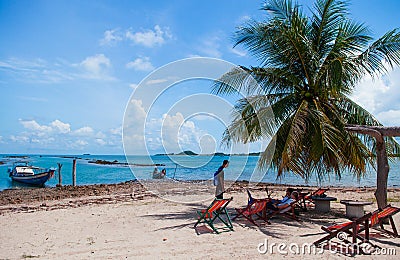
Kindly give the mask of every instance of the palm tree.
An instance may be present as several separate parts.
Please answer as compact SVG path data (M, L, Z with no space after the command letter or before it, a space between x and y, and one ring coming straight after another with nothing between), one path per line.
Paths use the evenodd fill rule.
M265 131L276 140L276 146L272 156L271 166L276 169L278 177L286 173L294 173L308 179L313 173L321 178L331 173L341 176L343 170L348 170L360 178L366 170L368 164L374 165L375 143L373 138L345 131L348 124L377 126L381 125L374 116L354 102L349 97L356 84L366 75L375 77L388 72L389 68L400 64L400 34L397 29L390 31L374 42L367 27L348 18L347 2L336 0L316 0L310 16L305 15L300 5L289 0L269 0L261 8L269 13L269 19L262 22L252 21L239 28L235 34L236 45L242 45L261 62L257 67L238 67L222 76L219 81L215 82L213 91L218 94L228 94L237 92L245 89L249 95L237 101L235 116L232 122L225 131L223 141L228 144L235 142L249 143L265 138ZM267 157L272 148L271 144L260 157L259 167L270 166ZM399 146L393 138L387 138L387 142L391 152L400 152ZM262 91L257 91L248 82L249 77L255 78ZM262 116L266 109L272 109L275 118Z

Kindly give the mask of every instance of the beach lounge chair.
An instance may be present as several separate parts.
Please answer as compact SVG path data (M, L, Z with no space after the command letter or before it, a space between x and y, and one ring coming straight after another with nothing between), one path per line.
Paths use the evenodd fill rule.
M236 209L237 213L237 215L231 220L234 220L239 217L243 216L244 217L252 223L257 226L258 226L252 216L256 216L258 220L259 219L265 219L265 217L263 217L263 210L264 212L266 206L267 200L263 199L256 199L252 198L251 201L249 199L248 205L244 208L240 209ZM266 223L270 224L267 220Z
M218 234L221 233L217 230L220 229L224 229L228 228L229 229L225 231L233 231L233 226L228 212L226 208L229 203L234 199L232 198L228 199L215 199L207 209L199 211L197 211L199 218L194 227L195 229L198 224L203 222L209 225L212 229L212 230ZM214 226L214 222L217 218L218 219L224 224L224 227L218 229ZM225 219L221 216L221 215L225 215Z
M286 208L281 209L267 213L266 217L266 221L269 221L272 217L277 216L277 215L286 217L290 219L297 220L298 220L298 218L296 214L295 209L299 200L300 199L297 199L289 204Z
M335 224L328 227L321 226L321 229L328 233L328 234L314 242L314 245L319 246L328 243L331 239L338 238L342 242L347 244L350 243L356 248L358 244L359 245L363 243L368 243L375 247L378 247L369 241L369 237L370 219L373 213L369 213L359 218L354 220L339 224ZM356 250L360 250L359 246Z
M344 232L351 235L353 245L357 242L357 239L364 243L368 243L373 246L379 248L379 246L372 244L369 240L369 228L375 228L377 229L394 237L400 237L395 226L392 216L399 212L400 212L400 208L394 207L388 204L385 208L376 210L372 213L369 213L360 218L356 219L356 220L334 225L327 227L320 227L325 231L329 233L328 235L314 242L315 245L318 245L325 241L327 241L337 236L340 232ZM392 232L384 228L384 222L388 219L392 228ZM380 228L375 227L379 224ZM345 242L351 242L349 241L344 241ZM342 237L341 237L343 242L343 237Z
M314 196L319 197L326 196L325 192L329 190L329 188L318 188L317 190L313 192L308 195L304 196L304 199L307 200L311 201L312 203L312 198L310 198Z
M385 208L381 209L379 209L373 212L371 218L370 227L374 227L374 228L379 230L394 237L400 237L397 230L393 219L393 215L398 214L396 213L400 212L400 208L394 207L388 204ZM384 224L388 219L392 229L392 231L388 230L384 228ZM377 228L378 224L380 228Z
M307 211L307 205L310 206L310 203L314 203L312 199L313 196L321 197L326 196L325 192L329 190L329 188L319 188L313 192L309 193L309 194L299 191L299 202L298 204L303 211Z

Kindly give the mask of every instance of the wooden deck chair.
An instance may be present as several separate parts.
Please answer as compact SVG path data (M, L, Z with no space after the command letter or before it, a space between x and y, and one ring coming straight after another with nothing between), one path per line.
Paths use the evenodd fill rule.
M337 238L345 243L351 243L355 247L363 243L368 243L375 247L379 247L369 242L369 235L370 219L373 213L369 213L355 220L339 224L332 225L328 227L321 226L321 229L328 233L328 234L314 242L314 245L319 246L324 242L328 243L327 242L332 239ZM345 235L341 235L341 233L345 233L351 236L349 238ZM351 241L348 239L351 238Z
M318 188L317 190L313 192L308 195L304 196L304 199L311 201L312 201L312 198L310 197L317 196L322 196L326 194L324 193L330 189L328 188Z
M310 203L314 204L313 200L312 199L313 196L326 196L325 193L325 192L329 190L329 188L319 188L313 192L302 197L301 199L305 209L306 211L306 205L310 206ZM308 203L305 202L308 201Z
M228 199L215 199L207 209L199 211L197 211L199 218L194 227L195 229L198 224L203 222L208 224L212 229L212 230L218 234L220 233L214 225L214 220L218 219L225 225L222 229L228 228L227 232L228 231L233 231L233 226L228 212L226 208L229 203L234 199L232 198ZM222 214L225 215L225 219L221 217ZM217 228L220 229L222 228Z
M273 211L266 215L266 221L269 221L272 217L277 216L277 215L286 217L291 219L298 220L299 220L296 214L295 210L296 206L299 201L299 199L297 199L289 204L287 207L279 210Z
M376 210L372 214L370 225L370 227L374 227L375 228L394 237L400 237L398 233L393 219L393 215L398 214L396 213L400 212L400 208L394 207L388 204L385 208ZM384 228L384 224L388 219L392 229L392 231L388 230ZM377 228L378 224L380 228Z
M265 219L262 214L263 214L263 210L265 210L267 200L263 199L252 199L245 208L240 209L236 209L237 213L237 215L231 220L234 220L239 217L243 216L244 217L252 223L257 226L258 226L252 216L256 216L258 220L259 219ZM267 220L266 223L270 224Z

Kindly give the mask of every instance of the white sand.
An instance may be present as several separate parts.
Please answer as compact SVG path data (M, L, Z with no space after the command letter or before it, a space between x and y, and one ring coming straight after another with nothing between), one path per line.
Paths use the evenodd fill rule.
M87 205L82 207L25 213L6 212L0 215L0 259L20 259L29 258L50 259L170 259L174 258L183 259L193 258L198 259L228 259L232 258L249 259L283 258L290 259L343 259L347 256L326 251L322 254L313 254L297 255L291 252L285 255L279 253L275 246L273 253L260 254L257 249L258 245L266 240L270 243L296 243L300 246L304 243L311 243L326 234L319 227L335 222L346 221L333 216L344 211L344 204L332 203L332 214L319 214L312 210L301 214L299 222L279 217L271 220L272 225L262 225L258 227L242 219L234 221L234 231L218 234L212 233L210 228L202 224L197 228L198 235L193 227L196 221L196 210L206 207L209 202L189 204L174 203L158 198L148 198L144 200L111 204ZM379 238L379 242L373 237L373 242L385 248L393 248L400 256L400 238ZM232 213L234 207L246 205L247 195L243 192L226 194L235 198L228 208ZM354 258L373 259L398 259L398 256L358 255ZM354 193L335 192L328 193L339 198L346 198ZM372 193L356 195L360 198L372 198ZM400 213L395 216L395 223L400 229ZM376 205L366 207L366 211L372 211ZM255 192L255 196L264 196L262 192ZM399 206L398 201L391 204ZM284 251L290 251L287 247Z

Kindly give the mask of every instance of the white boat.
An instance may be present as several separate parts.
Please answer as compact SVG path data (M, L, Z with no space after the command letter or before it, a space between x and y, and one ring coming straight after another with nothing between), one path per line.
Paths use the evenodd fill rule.
M48 180L54 176L55 169L51 168L47 169L34 166L30 166L27 162L15 162L12 168L8 168L9 175L12 180L22 183L38 186L43 186Z

